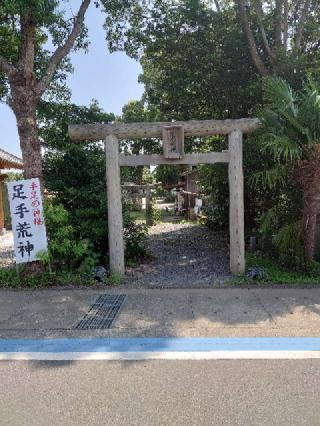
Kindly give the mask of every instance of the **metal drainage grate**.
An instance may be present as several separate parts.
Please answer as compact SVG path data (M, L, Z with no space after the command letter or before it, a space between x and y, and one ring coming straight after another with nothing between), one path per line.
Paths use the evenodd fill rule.
M93 304L90 308L88 312L78 324L73 329L80 329L84 330L89 329L108 329L110 328L126 297L126 294L114 294L112 295L100 295Z

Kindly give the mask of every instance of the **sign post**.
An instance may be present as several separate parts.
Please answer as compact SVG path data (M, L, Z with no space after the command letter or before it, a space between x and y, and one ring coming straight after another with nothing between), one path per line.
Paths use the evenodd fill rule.
M184 130L183 126L179 125L173 125L169 126L164 126L162 130L163 144L163 149L164 157L170 159L178 159L184 157Z
M7 183L10 207L10 211L12 220L12 228L14 239L14 247L16 260L16 264L30 262L39 260L38 253L47 250L47 241L40 185L38 177L33 179L23 180Z

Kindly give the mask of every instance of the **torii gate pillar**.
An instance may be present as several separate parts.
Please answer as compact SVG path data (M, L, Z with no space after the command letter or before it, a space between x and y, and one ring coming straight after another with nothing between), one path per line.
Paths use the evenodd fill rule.
M109 251L110 269L111 273L115 273L123 275L125 271L124 258L124 244L123 229L122 206L119 157L119 143L117 138L112 134L106 137L105 142L106 166L107 193L108 205L108 225Z
M230 203L229 207L230 247L230 269L233 274L245 273L245 255L244 232L244 200L243 167L242 138L242 132L239 130L234 130L228 135L229 149L229 191Z

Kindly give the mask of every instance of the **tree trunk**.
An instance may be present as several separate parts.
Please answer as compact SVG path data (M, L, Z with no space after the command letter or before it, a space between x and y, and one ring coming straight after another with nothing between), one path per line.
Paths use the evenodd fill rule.
M35 178L39 178L41 183L41 191L43 197L44 191L42 168L41 147L38 132L36 117L36 111L37 99L32 90L28 90L18 85L16 89L11 89L12 96L10 100L10 105L16 117L24 168L24 175L25 179ZM36 275L44 270L44 266L38 261L36 262L31 262L25 265L25 274L28 276Z
M242 21L244 30L247 40L252 59L253 62L257 69L263 77L267 77L271 74L270 72L264 63L258 51L256 43L253 32L250 25L247 11L246 6L245 0L237 0L237 4L239 9L240 16Z
M303 193L303 227L302 232L304 243L304 253L306 264L310 264L314 257L315 246L316 242L316 231L317 217L320 213L320 146L317 144L310 159L300 163L298 171L298 180L302 187Z
M315 246L316 242L315 240L316 230L317 216L319 212L319 206L317 206L309 196L304 197L303 218L303 229L304 249L304 253L305 259L307 266L313 260L314 256Z
M36 120L36 103L29 99L26 103L17 102L13 98L11 105L16 117L22 155L24 166L24 175L26 179L37 177L42 181L42 166L41 149Z

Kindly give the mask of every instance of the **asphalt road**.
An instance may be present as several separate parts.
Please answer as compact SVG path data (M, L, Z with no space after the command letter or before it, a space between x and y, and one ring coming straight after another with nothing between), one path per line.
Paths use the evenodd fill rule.
M320 360L271 360L265 361L231 360L229 361L159 361L125 362L84 361L76 362L0 362L0 424L5 426L18 425L60 425L137 425L141 426L172 425L320 425Z

